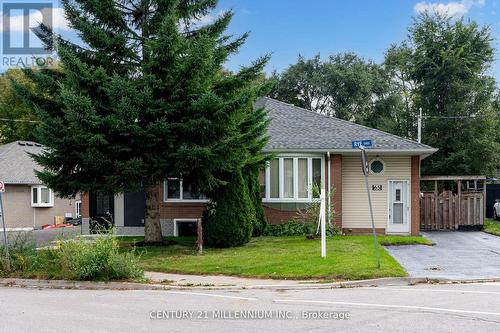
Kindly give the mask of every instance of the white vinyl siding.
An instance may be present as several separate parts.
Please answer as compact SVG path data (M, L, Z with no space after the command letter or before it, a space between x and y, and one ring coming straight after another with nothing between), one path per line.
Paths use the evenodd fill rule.
M344 156L342 163L342 220L343 228L371 228L367 195L359 156ZM369 185L373 206L375 224L376 228L386 228L388 220L387 206L388 194L388 180L406 180L411 181L411 156L381 156L377 158L383 161L384 165L384 171L380 174L370 174L369 179ZM372 191L372 185L382 185L383 191ZM369 156L370 161L376 156Z

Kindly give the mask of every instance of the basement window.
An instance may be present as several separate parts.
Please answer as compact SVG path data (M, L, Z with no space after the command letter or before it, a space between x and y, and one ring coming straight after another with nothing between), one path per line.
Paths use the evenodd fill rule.
M54 195L52 190L44 186L32 186L31 191L31 206L34 207L53 207L54 205Z

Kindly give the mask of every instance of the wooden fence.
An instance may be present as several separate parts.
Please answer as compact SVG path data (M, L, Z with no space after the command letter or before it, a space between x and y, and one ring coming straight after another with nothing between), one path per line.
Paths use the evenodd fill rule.
M456 230L463 226L482 226L484 223L484 192L471 192L454 194L450 191L445 191L440 194L433 192L424 192L420 200L420 204L421 230Z

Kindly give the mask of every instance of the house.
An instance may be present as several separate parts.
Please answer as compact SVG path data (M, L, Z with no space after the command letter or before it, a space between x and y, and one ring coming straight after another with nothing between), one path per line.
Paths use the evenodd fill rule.
M3 193L3 202L5 217L6 228L15 230L22 229L27 230L40 227L46 224L54 224L56 216L69 217L77 217L80 213L81 202L79 198L73 199L64 199L56 197L52 190L42 184L35 174L35 170L40 168L29 154L39 154L43 152L43 146L35 142L23 141L17 141L0 146L0 181L5 182L5 193Z
M375 224L378 233L413 235L419 234L420 161L438 150L432 147L374 129L343 120L323 115L268 98L263 98L256 102L256 107L265 107L271 120L269 131L270 139L264 151L276 154L260 177L263 202L268 223L283 223L295 217L298 210L313 200L311 187L316 184L332 195L332 204L335 211L334 223L346 233L366 233L371 231L367 197L360 159L360 150L352 148L352 141L371 139L374 145L368 152L370 173L369 184L372 198ZM201 193L181 179L169 177L159 189L161 200L161 221L163 234L173 236L192 234L196 219L200 218L208 201ZM83 205L84 216L94 216L113 211L115 225L120 234L143 235L145 198L143 192L113 196L85 196Z

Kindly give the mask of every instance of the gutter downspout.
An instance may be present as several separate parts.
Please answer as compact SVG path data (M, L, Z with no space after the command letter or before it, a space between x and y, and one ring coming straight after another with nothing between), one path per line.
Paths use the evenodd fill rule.
M328 224L331 225L332 225L331 218L331 174L332 176L331 168L331 164L330 153L328 150L327 154L327 158L328 164L327 162L328 176L328 183L327 198L328 202L327 205L328 213L327 211Z

